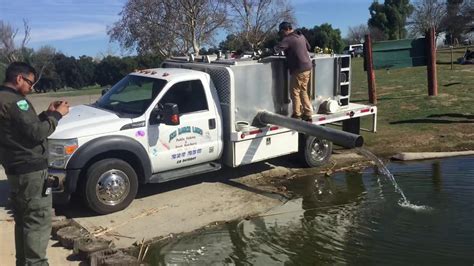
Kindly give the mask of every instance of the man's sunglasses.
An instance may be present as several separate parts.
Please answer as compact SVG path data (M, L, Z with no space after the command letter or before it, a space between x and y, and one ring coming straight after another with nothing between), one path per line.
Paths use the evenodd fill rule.
M27 82L29 86L33 86L35 83L29 79L25 77L22 75L21 74L22 79L26 81Z

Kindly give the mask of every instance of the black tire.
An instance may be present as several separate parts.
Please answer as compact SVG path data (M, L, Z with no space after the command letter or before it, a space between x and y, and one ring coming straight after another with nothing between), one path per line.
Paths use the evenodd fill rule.
M332 142L324 139L319 139L315 137L311 136L300 135L302 140L300 143L300 150L299 150L302 161L306 167L317 167L322 166L329 162L329 160L332 154Z
M138 187L138 181L136 173L132 167L125 161L118 159L105 159L92 164L87 170L85 178L86 178L82 193L83 193L83 198L87 206L94 211L100 214L106 214L116 212L125 209L134 199L137 193Z

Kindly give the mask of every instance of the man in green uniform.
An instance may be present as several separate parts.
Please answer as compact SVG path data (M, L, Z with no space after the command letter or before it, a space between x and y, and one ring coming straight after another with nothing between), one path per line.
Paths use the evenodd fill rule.
M15 223L15 233L16 265L48 265L46 253L51 230L52 202L52 197L47 185L48 150L47 137L53 133L60 118L69 112L69 104L64 101L58 101L50 104L48 110L38 115L31 104L25 96L32 91L36 78L36 69L25 63L15 62L10 64L6 70L4 84L0 88L0 162L3 166L10 186L11 200Z

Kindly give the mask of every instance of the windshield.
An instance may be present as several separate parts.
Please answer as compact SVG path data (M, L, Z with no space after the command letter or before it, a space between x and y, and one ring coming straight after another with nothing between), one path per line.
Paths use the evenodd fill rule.
M109 110L117 113L134 117L141 115L146 111L152 102L167 83L165 80L139 76L132 75L128 75L111 88L111 89L96 102L95 106L100 108Z

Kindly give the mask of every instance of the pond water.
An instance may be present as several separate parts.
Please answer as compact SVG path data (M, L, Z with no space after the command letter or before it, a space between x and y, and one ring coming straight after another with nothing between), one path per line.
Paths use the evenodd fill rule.
M156 245L147 256L147 261L154 265L284 265L332 265L336 264L369 265L474 265L474 157L459 157L448 159L407 163L390 163L387 167L396 179L397 183L413 206L399 205L401 196L389 180L385 179L376 167L366 169L361 172L345 172L326 178L305 177L289 184L288 189L299 196L280 207L252 219L232 222L215 228Z

